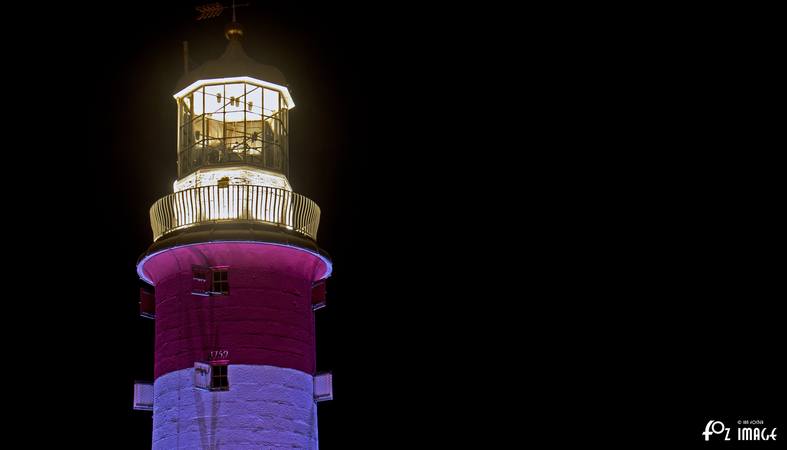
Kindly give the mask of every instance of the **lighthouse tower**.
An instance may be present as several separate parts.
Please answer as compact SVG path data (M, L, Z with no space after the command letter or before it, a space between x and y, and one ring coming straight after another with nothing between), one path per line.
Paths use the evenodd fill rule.
M320 210L314 202L292 190L288 177L288 112L295 106L282 73L273 67L256 63L245 54L241 44L243 29L235 22L226 27L227 49L221 57L185 74L177 86L178 141L177 146L178 174L171 193L155 202L149 211L154 242L139 259L136 272L150 286L141 292L141 314L155 319L155 359L153 383L135 385L135 408L153 410L153 449L212 448L317 448L317 401L332 398L330 374L316 374L314 311L324 304L325 280L331 275L332 263L316 242Z

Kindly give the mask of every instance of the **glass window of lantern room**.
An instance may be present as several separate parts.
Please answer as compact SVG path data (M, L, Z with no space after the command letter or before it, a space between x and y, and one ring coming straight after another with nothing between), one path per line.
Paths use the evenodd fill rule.
M186 170L187 160L184 149L188 148L188 142L190 138L190 132L189 127L185 124L190 124L191 110L189 97L187 96L178 100L178 133L177 144L178 164L179 176L182 171Z
M247 102L246 115L246 134L248 147L247 160L252 164L259 165L263 165L262 154L263 108L263 88L252 84L247 84L246 98Z
M269 117L273 117L277 113L279 109L279 93L273 90L265 88L264 91L264 114Z
M192 129L192 133L195 144L202 146L205 137L204 124L204 89L200 88L192 93L193 100Z
M246 102L245 83L225 84L225 95L226 99L225 106L224 135L226 152L221 162L235 162L244 160L245 150L245 108Z
M287 157L288 159L287 133L287 129L288 107L286 99L283 95L279 95L279 102L279 136L278 145L279 145L282 162L282 172L287 172L288 168L288 164Z
M199 147L204 136L202 112L203 114L203 89L198 89L183 97L180 102L180 120L181 132L179 142L179 171L182 176L192 171L200 156Z
M287 134L288 120L288 111L289 107L286 100L285 96L280 96L280 111L282 121L283 133L285 135Z
M195 139L194 134L192 131L193 105L193 94L190 94L182 98L179 104L180 108L180 115L179 120L180 130L178 152L182 153L192 147Z
M210 85L204 87L204 128L205 164L219 163L221 161L224 147L223 143L224 133L224 116L226 101L224 85Z
M203 115L204 109L204 93L203 89L198 89L188 96L191 98L193 112L190 114L191 122L187 125L189 128L189 139L184 150L189 150L192 164L197 156L194 152L197 152L197 147L201 147L205 136Z
M278 139L276 123L279 119L280 102L279 97L279 92L265 88L264 91L263 105L264 125L263 135L264 145L263 151L264 153L264 165L268 168L279 171L283 170L280 163L281 159L280 150L276 143Z
M276 169L282 171L281 140L281 115L280 113L281 109L278 109L276 115L272 121L273 135L273 139L274 159L273 164Z

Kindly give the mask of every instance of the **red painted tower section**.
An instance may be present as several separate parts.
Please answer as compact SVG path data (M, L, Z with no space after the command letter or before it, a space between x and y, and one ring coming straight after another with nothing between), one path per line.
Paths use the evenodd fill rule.
M223 242L194 244L166 250L148 258L141 266L144 274L156 285L156 330L155 377L177 370L193 367L194 362L208 358L211 351L226 350L232 362L239 364L262 364L295 369L310 374L315 372L314 314L312 307L312 286L328 274L329 267L324 258L299 248L259 242ZM194 267L226 267L231 291L227 296L202 296L194 294Z

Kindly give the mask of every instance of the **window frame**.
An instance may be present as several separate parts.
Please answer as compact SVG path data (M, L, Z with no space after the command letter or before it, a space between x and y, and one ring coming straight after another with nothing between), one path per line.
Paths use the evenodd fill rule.
M215 363L211 362L209 365L211 366L211 370L209 388L210 391L229 391L228 366L229 364L225 362ZM217 381L223 381L223 383L218 384ZM219 368L222 370L217 370Z
M203 296L228 296L230 292L229 266L214 266L210 267L194 265L192 267L192 287L191 291L192 295Z
M229 275L229 266L218 266L216 267L211 267L211 273L210 294L215 295L228 296L230 292Z

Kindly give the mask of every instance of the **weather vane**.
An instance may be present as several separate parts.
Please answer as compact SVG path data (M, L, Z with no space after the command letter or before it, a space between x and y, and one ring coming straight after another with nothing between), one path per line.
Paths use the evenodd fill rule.
M226 6L219 2L201 5L195 7L197 11L200 15L195 20L201 20L215 18L222 14L225 9L230 8L230 6ZM250 3L236 5L234 0L233 1L231 6L232 10L232 21L236 23L236 15L235 8L238 7L250 6Z

